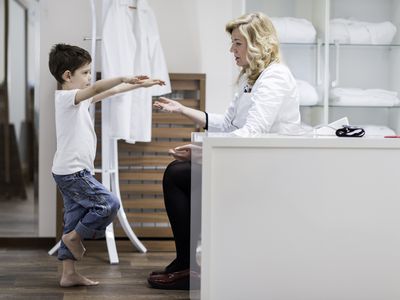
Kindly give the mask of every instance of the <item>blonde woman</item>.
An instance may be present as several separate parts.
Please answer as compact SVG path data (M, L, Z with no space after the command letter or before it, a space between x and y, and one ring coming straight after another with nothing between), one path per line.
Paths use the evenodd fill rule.
M238 81L238 91L224 115L214 114L200 111L184 106L178 102L167 98L162 98L154 104L155 107L169 112L182 114L209 131L230 132L234 135L244 137L266 133L283 132L287 133L300 124L299 102L296 82L287 66L281 63L279 44L276 32L270 20L263 13L249 13L231 21L226 26L226 30L231 36L232 44L230 50L233 54L236 63L241 69ZM164 201L174 236L177 254L176 259L162 271L156 271L151 273L147 279L151 287L164 289L189 289L189 277L196 273L190 270L191 258L189 253L195 253L194 249L190 249L190 221L191 203L190 199L191 153L191 145L186 145L169 150L176 160L169 165L165 171L163 181Z

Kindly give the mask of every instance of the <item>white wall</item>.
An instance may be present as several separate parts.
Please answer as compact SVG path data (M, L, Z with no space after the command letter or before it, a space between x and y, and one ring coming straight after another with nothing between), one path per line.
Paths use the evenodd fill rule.
M219 1L205 0L199 2L198 15L198 21L202 29L200 32L200 42L201 56L203 59L202 72L207 74L206 111L223 113L232 99L235 88L236 78L239 70L234 63L233 54L229 52L231 45L230 35L225 32L225 26L227 22L243 13L243 8L242 1L238 0L221 0Z
M214 112L224 112L232 98L235 79L236 69L232 55L229 51L230 43L230 37L225 32L225 23L243 13L243 0L190 0L148 0L157 18L162 42L168 66L170 72L193 73L206 73L207 78L206 103L206 110ZM90 50L90 42L82 42L83 36L91 36L91 25L90 2L78 0L40 0L40 80L39 96L40 102L39 169L39 236L55 236L56 190L51 174L52 159L56 149L55 134L53 94L57 84L49 72L47 67L48 53L52 45L59 42L74 44ZM101 31L99 25L98 31L100 37Z
M217 1L207 0L200 1L174 0L149 0L149 4L153 9L157 18L162 42L168 66L170 72L206 73L206 110L213 112L224 112L232 98L234 85L236 79L232 74L237 74L232 55L229 51L230 45L230 37L225 31L225 24L233 18L243 14L243 0L221 0Z
M33 86L36 80L35 79L35 59L37 52L36 54L35 50L37 47L36 43L40 42L38 41L40 40L36 40L35 31L36 33L36 27L35 29L37 18L36 14L38 13L37 10L32 8L28 10L28 16L27 39L28 39L27 44L30 46L27 50L27 63L28 69L27 67L28 82L29 86Z
M8 70L7 78L8 82L9 108L9 122L14 125L19 155L23 162L24 154L26 145L24 140L22 140L23 135L21 131L22 129L22 123L24 122L26 115L25 107L26 91L25 87L26 65L25 53L26 49L25 40L25 9L15 1L9 1L9 21L8 66Z
M5 27L5 20L4 1L6 0L0 0L0 83L1 85L4 79L4 66L5 68L4 61L4 55L5 55L4 51L5 35L5 31L4 33Z
M148 0L149 4L152 8L156 16L164 52L167 62L169 72L174 73L181 73L191 71L192 73L201 72L202 57L200 57L200 40L199 35L200 25L197 19L198 1L176 0L164 1L166 0ZM180 12L175 14L172 12Z

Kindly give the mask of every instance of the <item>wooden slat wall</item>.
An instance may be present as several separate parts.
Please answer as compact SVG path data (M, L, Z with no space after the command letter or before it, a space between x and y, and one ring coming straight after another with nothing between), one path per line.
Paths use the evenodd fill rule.
M129 144L123 141L119 141L118 145L120 185L121 193L124 209L136 235L147 240L166 239L164 249L161 245L163 241L157 244L157 250L171 250L172 243L168 238L173 238L165 210L162 189L162 178L165 168L173 159L168 153L168 149L190 142L191 132L200 130L191 121L179 115L153 110L153 119L152 142L146 143ZM185 105L198 109L205 110L205 74L170 74L173 93L166 96L179 101ZM98 151L95 164L100 167L101 157L101 104L96 104L96 130L98 138ZM115 226L116 237L126 237L117 220Z

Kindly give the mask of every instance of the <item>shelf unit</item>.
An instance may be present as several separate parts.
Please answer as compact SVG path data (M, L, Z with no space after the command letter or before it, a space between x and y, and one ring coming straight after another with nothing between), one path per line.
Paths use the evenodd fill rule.
M343 106L330 102L329 96L333 87L372 89L384 89L400 93L400 1L384 0L268 0L264 1L256 0L245 0L245 12L261 11L271 17L285 17L304 18L311 22L316 29L317 35L315 43L281 43L281 50L285 62L290 68L296 79L301 79L313 84L318 93L319 103L311 106L307 105L300 108L303 122L313 126L333 121L345 116L349 118L350 123L360 125L376 125L387 126L397 133L400 133L400 112L399 105L389 106L382 105L370 106L363 105L357 106ZM338 43L330 42L330 20L337 18L351 19L368 22L378 22L391 21L397 28L397 32L391 44L360 44Z
M397 32L391 44L336 44L330 43L330 65L332 81L339 78L337 87L355 87L365 89L383 89L393 91L400 92L400 82L398 79L400 75L400 38L399 34L400 24L400 2L388 0L365 0L367 1L353 0L346 1L338 0L330 0L330 19L343 18L351 18L362 21L369 22L380 22L389 21L397 27ZM343 106L331 104L329 108L329 119L337 119L343 116L348 116L350 121L355 124L364 125L368 124L388 127L396 133L400 133L399 118L400 109L398 105L390 106ZM337 48L339 46L339 59L337 59Z

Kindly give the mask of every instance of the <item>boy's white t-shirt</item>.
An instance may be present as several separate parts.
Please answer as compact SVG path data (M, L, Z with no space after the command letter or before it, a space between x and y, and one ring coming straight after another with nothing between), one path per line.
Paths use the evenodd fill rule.
M57 149L53 161L52 172L57 175L68 175L86 169L93 172L94 168L94 162L96 150L96 136L89 109L91 103L91 99L85 100L76 105L75 102L75 97L78 90L57 90L55 93L55 114L57 141Z

